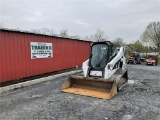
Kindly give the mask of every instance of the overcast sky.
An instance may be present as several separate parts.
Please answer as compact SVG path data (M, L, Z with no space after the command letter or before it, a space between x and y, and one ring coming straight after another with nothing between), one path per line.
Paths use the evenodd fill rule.
M121 37L127 42L129 42L137 40L143 32L148 24L153 21L160 21L160 0L0 0L0 22L4 24L8 28L14 29L18 28L24 30L37 29L44 28L54 29L58 34L61 29L68 29L70 35L75 35L86 36L94 33L98 28L102 29L111 41L117 37Z

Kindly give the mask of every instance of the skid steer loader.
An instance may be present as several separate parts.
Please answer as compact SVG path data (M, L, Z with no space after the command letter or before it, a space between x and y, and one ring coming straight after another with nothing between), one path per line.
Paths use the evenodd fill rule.
M62 86L61 90L62 92L66 92L88 96L101 98L106 99L110 99L121 89L125 86L128 80L128 73L126 67L126 60L124 55L125 49L126 48L122 47L118 49L116 49L115 45L109 41L105 41L107 42L95 42L91 44L91 50L89 59L84 62L83 63L82 67L84 75L85 76L70 76L65 82Z

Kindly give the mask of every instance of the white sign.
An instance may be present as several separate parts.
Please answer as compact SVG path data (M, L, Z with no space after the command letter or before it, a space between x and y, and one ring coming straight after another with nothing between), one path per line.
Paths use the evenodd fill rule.
M49 58L53 57L52 43L48 43L38 42L30 42L31 52L31 59L44 58Z

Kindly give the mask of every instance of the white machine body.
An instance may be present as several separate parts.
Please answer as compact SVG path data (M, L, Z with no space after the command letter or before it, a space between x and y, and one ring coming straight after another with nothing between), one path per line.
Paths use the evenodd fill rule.
M125 51L125 47L121 47L117 49L117 53L115 57L105 66L104 71L104 76L102 75L102 71L99 71L95 70L97 71L93 71L91 70L89 74L89 75L95 77L100 77L106 79L110 78L118 69L126 70L126 59L124 55ZM82 67L84 75L84 77L88 77L89 61L89 59L87 60L84 62L83 61ZM120 64L122 64L121 69L120 67L119 63ZM118 62L118 65L117 63Z

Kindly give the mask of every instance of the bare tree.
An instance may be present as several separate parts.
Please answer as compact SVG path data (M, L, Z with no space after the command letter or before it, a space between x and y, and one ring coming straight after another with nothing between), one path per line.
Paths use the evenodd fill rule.
M66 29L64 29L60 31L60 36L63 37L68 37L69 35L68 34L68 30Z
M93 39L95 39L92 41L100 41L104 40L104 31L100 30L102 29L97 29L96 33L93 35Z
M47 35L56 36L56 34L54 30L53 29L43 28L41 29L31 29L31 32L38 34L43 34Z
M148 40L151 44L152 42L152 45L157 47L158 52L160 52L160 22L153 22L149 23L149 24L146 28L145 32L143 34L143 38L144 36L145 40Z
M47 28L42 28L41 31L41 33L46 35L50 35L50 30Z
M91 36L87 36L88 40L90 41L94 41L95 42L96 41L94 35L94 34L89 35Z
M146 31L140 36L140 40L144 45L148 46L149 45L149 41Z
M125 43L124 43L122 38L117 38L112 42L118 47L120 47L125 45Z
M41 34L41 30L39 29L31 29L31 33L32 32L36 34Z
M100 29L97 29L95 33L90 35L91 36L86 36L85 38L86 40L95 42L100 41L106 41L107 36L105 39L104 33L105 32Z
M90 38L90 36L84 36L83 39L87 41L92 41Z
M76 39L80 39L82 38L78 35L73 35L75 36L70 36L70 38Z
M52 36L56 36L56 34L54 30L52 28L50 31L50 35Z

